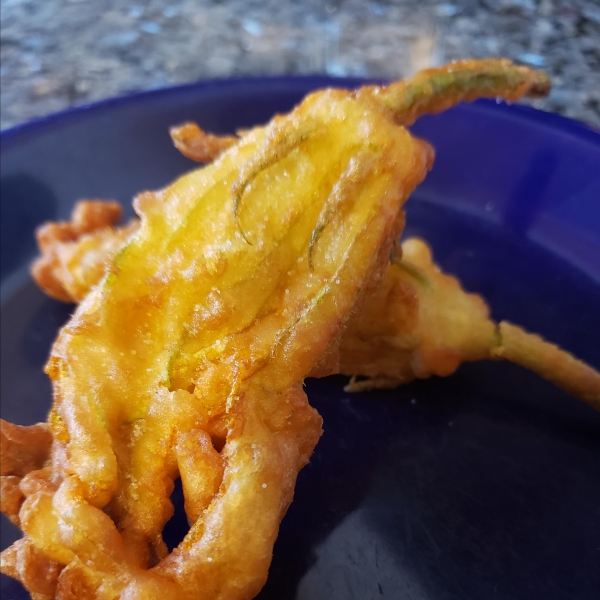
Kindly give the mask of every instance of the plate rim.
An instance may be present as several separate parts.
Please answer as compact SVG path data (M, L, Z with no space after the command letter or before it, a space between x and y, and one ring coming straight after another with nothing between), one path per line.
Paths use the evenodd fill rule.
M10 141L18 142L21 136L36 136L44 133L47 129L70 121L91 112L97 114L124 105L134 105L138 102L157 97L166 97L184 92L215 90L231 87L268 82L284 85L291 81L320 82L335 82L343 85L353 81L357 86L362 82L373 82L373 79L349 78L336 78L328 76L311 76L297 77L282 76L278 77L260 77L211 80L202 80L194 83L126 94L71 108L35 119L0 132L0 140L4 143ZM498 104L493 100L481 100L469 106L463 104L461 109L471 112L480 112L485 115L507 113L509 118L517 118L541 128L549 128L562 134L572 135L592 143L600 149L600 130L596 130L585 124L562 116L521 105Z
M71 107L29 120L0 131L0 140L3 144L15 140L21 134L35 134L52 125L56 125L90 112L99 112L123 105L132 104L149 99L164 97L190 92L201 92L223 88L261 84L270 85L279 85L300 82L312 85L317 89L324 87L343 87L354 88L362 85L385 84L392 80L382 78L340 77L324 74L311 74L307 75L247 76L224 78L207 78L184 84L130 92ZM522 104L511 104L491 99L480 99L470 103L462 103L458 106L464 110L482 109L486 112L502 112L562 133L576 136L594 144L600 149L600 128L584 122Z

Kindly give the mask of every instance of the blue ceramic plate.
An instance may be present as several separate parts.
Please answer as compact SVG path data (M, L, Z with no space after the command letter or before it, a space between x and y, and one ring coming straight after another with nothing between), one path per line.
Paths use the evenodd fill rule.
M349 395L342 391L343 377L307 382L308 397L324 417L324 434L310 464L300 473L294 502L282 524L267 585L259 598L328 600L384 598L597 600L600 586L600 415L532 374L508 363L465 364L453 377L418 382L394 391ZM409 202L407 233L426 236L443 268L461 277L467 289L484 294L496 319L508 319L538 332L600 369L600 134L578 123L526 108L480 102L420 120L413 131L436 146L435 168ZM29 280L26 266L35 253L32 230L44 220L66 218L76 198L117 198L127 205L137 191L163 186L194 165L171 147L167 127L191 119L210 131L225 132L267 121L274 113L288 110L312 89L327 86L355 87L359 81L311 77L208 82L117 99L43 119L2 133L2 321L1 388L3 417L25 425L44 419L51 403L50 383L41 372L53 339L73 308L46 298ZM180 491L173 498L179 510L164 532L168 542L175 545L185 532ZM1 590L5 600L28 597L16 583L4 577ZM4 519L1 546L6 547L19 533Z

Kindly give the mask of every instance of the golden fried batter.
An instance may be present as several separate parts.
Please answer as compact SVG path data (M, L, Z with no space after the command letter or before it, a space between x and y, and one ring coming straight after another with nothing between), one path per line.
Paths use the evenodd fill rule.
M389 265L382 285L367 298L358 320L352 323L341 342L341 372L353 376L366 376L366 380L351 382L348 389L355 391L380 387L392 387L419 378L426 378L432 375L447 376L454 372L461 362L488 358L490 349L495 343L495 325L489 318L488 307L479 295L465 293L456 279L441 272L433 262L431 253L427 245L419 239L409 239L402 244L402 258Z
M54 404L49 418L53 446L42 466L17 446L9 454L24 465L5 474L22 495L12 494L9 510L20 504L18 518L27 538L2 554L2 569L42 597L91 599L252 598L266 579L278 526L292 498L297 472L308 460L321 432L321 418L310 406L301 386L306 375L335 369L340 332L364 294L377 288L403 223L402 204L431 166L432 150L398 125L423 112L435 112L463 99L502 95L513 98L548 87L546 77L505 61L466 61L387 88L370 88L357 92L330 90L312 94L292 113L246 133L213 164L184 176L162 192L141 194L135 203L141 226L97 254L88 248L64 267L71 271L90 253L96 266L116 252L105 277L84 267L79 289L64 288L57 296L78 299L95 284L57 339L46 369L54 384ZM170 555L160 535L173 510L169 497L176 477L181 477L191 530ZM56 268L55 280L59 282L68 275ZM217 154L212 145L204 156Z
M24 477L43 468L49 456L52 439L50 427L45 422L29 427L20 426L0 420L0 472L1 480L0 509L14 524L19 525L18 513L24 497L20 485Z
M577 359L557 346L546 341L537 335L528 333L516 325L503 321L497 327L497 345L491 349L491 358L505 359L520 365L538 374L574 396L584 400L597 410L600 410L600 374L590 366Z
M19 512L21 526L36 550L65 567L57 578L56 597L105 598L250 598L264 585L279 524L291 500L297 472L307 461L321 433L321 418L308 404L301 383L335 339L368 279L380 278L403 220L397 216L403 203L431 165L432 149L389 121L385 113L354 99L352 93L336 90L314 94L289 116L276 118L269 127L255 129L214 164L186 175L162 192L141 194L134 203L142 224L113 259L108 276L86 297L55 343L46 371L54 382L55 401L50 419L54 448L40 478L19 486L25 497ZM169 555L160 535L173 510L169 497L176 477L182 478L186 508L192 527L180 546ZM209 441L226 433L220 453Z
M411 125L422 115L442 112L462 101L469 102L479 98L502 98L509 102L513 102L524 96L535 97L547 96L551 86L550 80L544 72L534 71L527 67L514 65L509 59L473 59L454 62L444 67L422 70L410 79L398 81L386 87L374 86L359 88L357 96L371 98L384 104L397 124L405 126Z
M58 300L69 302L80 302L87 294L90 288L103 277L114 254L124 241L139 226L135 220L123 227L113 227L122 218L122 207L117 201L81 200L75 206L70 222L50 222L40 226L36 232L36 236L41 255L32 265L31 272L36 283L50 296Z
M457 279L442 272L434 262L430 249L423 240L412 238L402 244L402 258L389 265L382 286L367 298L359 319L348 328L340 345L341 372L353 376L347 391L357 391L385 387L394 387L417 378L426 378L432 375L447 376L454 372L462 362L489 359L505 359L525 367L600 410L600 373L556 346L507 322L497 324L489 317L489 308L479 295L465 293Z
M56 596L57 580L62 568L60 564L50 559L37 549L29 538L25 537L18 540L9 548L2 553L2 569L3 573L21 581L30 593L33 600L53 600ZM70 595L75 600L76 596Z
M412 78L394 83L388 87L369 86L359 89L355 94L363 102L371 103L378 110L384 105L390 116L398 125L411 125L420 115L440 112L462 101L471 101L481 97L502 98L512 102L524 96L545 96L550 88L550 81L545 73L518 66L505 59L486 59L457 61L444 67L422 71ZM77 204L70 224L49 223L40 228L38 242L42 255L31 268L34 279L51 297L68 302L80 302L91 287L100 281L112 257L135 226L113 228L112 236L105 228L119 221L121 213L116 203L108 203L104 209L89 200ZM236 136L218 136L204 132L197 124L189 122L171 129L170 134L174 144L185 156L200 162L209 162L240 141ZM91 221L83 231L77 226L82 220L78 213L85 215L90 208L105 213L105 219L96 219L94 227L90 227ZM92 239L81 235L95 233ZM239 136L246 135L250 130L244 130ZM296 132L296 136L303 136L302 132ZM70 232L65 236L62 230Z
M185 156L193 160L204 163L211 162L217 158L220 154L239 141L239 138L235 136L218 136L204 132L198 125L192 122L188 122L170 129L170 136L176 148Z
M423 241L412 239L403 243L403 257L388 267L382 285L369 296L359 319L354 318L346 330L341 347L332 354L333 367L322 357L323 369L314 369L310 376L319 377L340 371L339 350L342 358L341 372L354 377L346 389L351 392L383 387L394 387L417 378L426 378L432 375L448 376L463 362L499 358L511 361L537 373L574 396L585 400L600 411L598 396L600 376L597 371L555 346L506 322L495 324L489 317L489 308L480 296L464 292L456 278L442 273L434 263L429 250ZM115 241L101 264L110 264L111 255L118 249L123 230L116 228ZM77 253L85 263L84 251ZM91 255L100 257L92 247ZM72 262L71 269L75 270L77 262ZM318 226L313 235L318 237ZM79 298L69 297L75 303Z

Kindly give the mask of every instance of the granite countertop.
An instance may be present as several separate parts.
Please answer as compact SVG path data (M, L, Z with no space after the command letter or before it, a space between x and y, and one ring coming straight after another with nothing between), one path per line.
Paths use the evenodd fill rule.
M428 66L466 57L504 56L548 70L555 85L549 98L534 101L535 106L600 126L600 5L598 0L456 0L448 3L430 0L339 0L319 1L153 0L138 5L122 0L1 0L1 125L3 129L58 110L133 91L168 86L207 78L246 75L322 73L337 75L401 77Z

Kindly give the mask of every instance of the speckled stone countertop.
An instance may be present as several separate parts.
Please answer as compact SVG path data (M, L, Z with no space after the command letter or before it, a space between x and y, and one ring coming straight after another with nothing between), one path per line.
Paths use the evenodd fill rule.
M1 0L1 129L66 108L133 91L174 85L206 78L248 75L316 73L395 77L408 75L420 68L466 57L504 56L548 70L555 86L549 98L535 101L534 105L600 126L600 0L457 0L450 2L427 0L332 0L328 2L271 0L151 0L137 4L123 0Z

